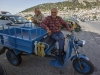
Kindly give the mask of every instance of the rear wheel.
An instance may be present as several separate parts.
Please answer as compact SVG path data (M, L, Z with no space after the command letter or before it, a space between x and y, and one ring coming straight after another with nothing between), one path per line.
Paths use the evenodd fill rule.
M93 64L89 61L84 59L79 59L79 62L78 59L75 59L73 62L73 66L76 71L82 74L92 74L94 72L94 68ZM80 65L79 64L80 61ZM79 66L81 65L81 67Z
M20 53L19 55L16 55L12 50L8 50L6 54L6 56L8 60L12 65L17 66L21 64L22 60Z

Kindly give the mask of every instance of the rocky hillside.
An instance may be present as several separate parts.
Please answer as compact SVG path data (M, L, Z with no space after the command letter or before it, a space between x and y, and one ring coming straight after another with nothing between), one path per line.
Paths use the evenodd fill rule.
M44 12L49 10L53 7L57 7L58 9L58 10L62 11L63 10L67 11L68 10L76 10L78 7L78 11L80 9L89 9L94 8L98 6L100 6L100 2L97 0L97 2L92 2L84 1L85 4L79 3L78 0L75 2L71 2L67 1L54 3L48 3L42 4L35 6L32 7L24 10L21 12L29 12L33 11L35 7L39 7L43 12L44 10Z

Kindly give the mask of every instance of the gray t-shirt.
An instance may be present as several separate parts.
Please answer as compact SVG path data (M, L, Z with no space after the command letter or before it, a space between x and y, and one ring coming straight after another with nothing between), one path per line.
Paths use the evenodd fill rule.
M39 26L40 26L40 24L44 19L44 15L42 14L37 15L39 16L35 15L34 14L33 20L36 19L37 20L37 24L34 25Z

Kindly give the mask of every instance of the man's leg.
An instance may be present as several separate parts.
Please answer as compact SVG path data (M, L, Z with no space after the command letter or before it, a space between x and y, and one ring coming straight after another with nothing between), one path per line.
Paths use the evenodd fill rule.
M63 50L62 51L64 50L65 40L64 36L62 32L61 31L58 35L59 39L58 41L59 45L59 50Z
M62 50L62 53L65 54L67 53L64 51L65 39L65 38L62 32L60 32L58 37L62 39L58 41L59 45L59 49Z
M52 38L56 40L59 44L59 50L64 50L65 41L64 36L62 32L56 32L58 33L53 33L51 36Z
M63 54L62 53L64 50L65 41L64 36L62 32L56 32L58 33L53 33L51 36L52 38L56 40L59 44L59 60L62 65L64 61L63 60Z

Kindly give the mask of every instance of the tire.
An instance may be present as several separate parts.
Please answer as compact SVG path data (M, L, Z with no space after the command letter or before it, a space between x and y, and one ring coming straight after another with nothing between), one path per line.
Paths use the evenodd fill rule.
M8 60L12 65L17 66L21 64L22 60L20 53L19 55L16 55L12 50L8 50L6 54L6 56Z
M6 71L0 64L0 75L7 75Z
M81 70L79 64L78 59L75 59L73 62L73 66L76 71L82 74L92 74L94 71L94 67L92 63L91 62L84 59L79 59L80 62L82 66L83 70Z

